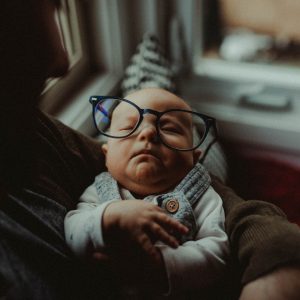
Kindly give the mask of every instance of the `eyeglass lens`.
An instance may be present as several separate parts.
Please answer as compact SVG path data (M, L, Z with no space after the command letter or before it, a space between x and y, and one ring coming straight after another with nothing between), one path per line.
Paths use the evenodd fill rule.
M186 150L191 149L199 145L202 141L206 132L206 125L203 119L195 113L187 111L174 110L162 114L159 119L158 124L159 135L162 142L172 148L180 150ZM94 109L94 119L97 127L100 132L108 136L118 138L127 137L136 130L140 119L140 111L133 105L120 99L108 98L99 102Z

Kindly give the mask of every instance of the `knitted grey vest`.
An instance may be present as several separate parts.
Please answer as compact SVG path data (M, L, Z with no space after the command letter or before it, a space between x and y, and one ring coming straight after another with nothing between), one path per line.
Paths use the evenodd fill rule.
M198 230L193 210L193 206L198 202L209 187L211 182L210 177L204 167L198 162L194 167L176 187L173 191L159 195L149 195L142 200L154 203L163 208L166 213L167 214L176 219L189 228L189 232L186 236L178 237L182 242L189 240L193 240ZM108 172L104 172L96 177L95 184L100 203L106 202L104 201L118 200L122 199L120 193L118 184L114 178Z

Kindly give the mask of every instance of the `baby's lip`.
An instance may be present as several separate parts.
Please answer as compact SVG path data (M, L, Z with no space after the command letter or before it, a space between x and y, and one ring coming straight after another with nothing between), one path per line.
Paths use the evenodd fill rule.
M140 150L133 152L135 153L131 156L133 157L144 154L149 155L151 155L157 158L158 160L159 158L159 157L156 152L157 151L155 151L152 149L140 149Z

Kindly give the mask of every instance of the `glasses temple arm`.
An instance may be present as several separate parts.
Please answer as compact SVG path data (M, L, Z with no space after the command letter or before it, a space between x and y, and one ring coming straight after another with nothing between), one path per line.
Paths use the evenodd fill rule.
M213 122L213 128L215 135L214 137L208 145L204 151L202 156L199 161L201 162L199 163L203 163L208 153L208 152L210 149L216 142L218 138L218 131L216 126L216 122Z

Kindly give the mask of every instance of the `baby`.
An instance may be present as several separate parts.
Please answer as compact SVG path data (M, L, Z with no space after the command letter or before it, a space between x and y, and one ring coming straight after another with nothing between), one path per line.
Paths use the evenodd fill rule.
M221 199L210 185L210 177L204 168L198 161L201 152L198 147L205 138L213 119L192 111L188 104L176 95L162 89L148 88L132 93L124 99L113 97L91 97L94 107L94 121L99 131L108 137L107 142L102 146L108 171L97 176L93 184L87 188L81 197L77 209L68 213L65 220L65 233L67 242L75 254L81 256L92 257L113 266L116 273L124 269L129 283L137 288L149 286L153 293L176 296L185 294L189 291L200 291L219 283L225 271L226 258L228 254L228 240L224 230L224 213ZM194 122L202 125L199 137L194 134ZM129 273L135 274L131 282Z

